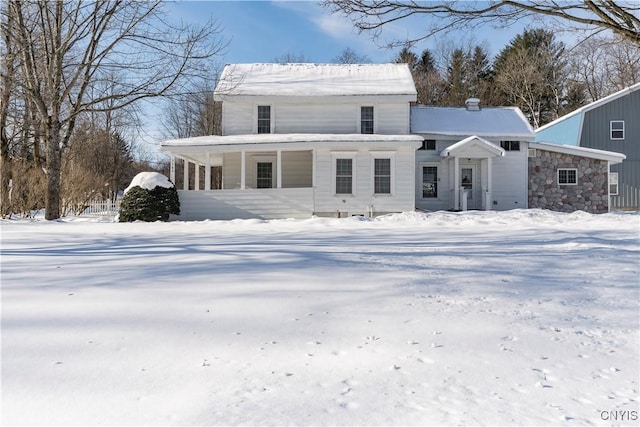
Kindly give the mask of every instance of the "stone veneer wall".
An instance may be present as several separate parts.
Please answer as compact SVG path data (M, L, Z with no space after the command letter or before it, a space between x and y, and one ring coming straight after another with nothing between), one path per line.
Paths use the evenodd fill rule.
M538 208L564 212L570 212L581 210L592 213L608 213L608 162L594 159L537 149L537 156L528 158L528 208ZM557 170L560 168L572 168L577 169L577 185L558 185Z

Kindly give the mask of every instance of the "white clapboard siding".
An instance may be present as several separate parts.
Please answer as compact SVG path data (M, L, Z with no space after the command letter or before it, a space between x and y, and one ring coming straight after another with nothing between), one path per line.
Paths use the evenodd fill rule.
M415 160L413 148L402 147L382 151L394 151L395 173L393 195L374 195L372 161L372 154L366 150L360 150L355 155L355 195L336 195L333 187L335 182L333 178L334 169L333 165L334 157L333 153L339 153L329 149L317 151L317 159L315 205L316 213L321 215L330 214L352 215L366 214L370 211L377 213L411 211L415 208L414 180Z
M409 115L410 107L408 103L403 104L377 104L377 116L378 123L376 132L380 134L409 134Z
M450 182L448 160L442 160L439 155L440 150L417 150L416 155L415 194L416 208L427 211L447 210L451 208L450 195ZM422 166L434 166L438 167L437 198L422 198L423 184L423 175Z
M356 129L358 113L355 105L331 105L323 104L317 105L309 104L305 105L293 104L282 104L275 106L274 129L274 133L355 133Z
M315 103L272 103L267 96L259 105L271 105L272 132L281 134L290 133L331 133L346 134L359 133L360 107L364 105L374 105L375 117L375 128L377 134L409 134L409 103L364 102L336 103L319 102ZM223 131L225 135L255 134L257 127L257 104L246 102L233 102L227 101L224 106L223 117Z
M508 151L504 157L496 158L493 159L493 185L492 198L496 203L491 206L491 210L505 210L523 208L528 208L528 187L527 176L528 164L527 160L528 150L528 144L525 142L520 142L520 151Z
M312 186L312 151L282 151L282 188L303 188ZM276 187L277 152L245 152L245 188L256 188L256 163L259 161L269 161L273 162L273 167L274 179L273 186ZM240 189L241 185L241 153L224 153L223 180L223 189Z
M288 189L233 190L191 191L178 190L182 215L173 217L174 219L187 221L211 219L216 220L247 219L310 218L313 213L313 188L292 188Z
M223 105L223 135L234 135L251 134L256 132L257 122L254 127L254 118L257 114L253 112L257 107L250 103L225 102Z
M312 175L313 167L312 161L313 157L312 151L284 151L282 154L282 186L285 188L299 188L312 187L313 183L312 184L313 179Z

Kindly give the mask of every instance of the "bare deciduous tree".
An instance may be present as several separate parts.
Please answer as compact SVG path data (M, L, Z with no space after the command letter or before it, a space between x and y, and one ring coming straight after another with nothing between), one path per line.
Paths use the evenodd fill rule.
M124 108L142 99L180 91L189 80L206 72L206 64L211 57L221 52L225 46L218 37L220 28L214 23L200 27L172 25L167 19L160 1L148 2L125 0L63 1L7 0L0 8L3 25L3 40L11 44L7 49L15 54L20 75L21 95L25 97L25 103L34 106L39 129L45 144L47 184L45 208L45 219L57 219L61 213L61 183L62 155L68 144L78 119L86 113Z
M340 64L367 64L372 62L370 58L367 55L358 53L353 49L347 46L340 54L332 60L333 63Z
M588 38L572 49L569 61L570 74L572 79L583 84L587 92L590 101L594 101L624 88L640 82L640 49L631 43L619 37L601 37Z
M640 3L634 0L626 1L613 1L571 0L563 1L533 0L492 0L484 2L457 1L349 0L324 0L323 4L329 11L342 13L351 18L356 28L362 31L370 31L376 36L380 35L382 27L388 24L417 15L427 15L433 18L431 27L427 27L423 34L411 40L398 41L402 43L410 42L414 43L439 33L482 24L500 25L504 26L523 18L532 17L545 17L556 18L564 23L594 30L610 30L640 47Z

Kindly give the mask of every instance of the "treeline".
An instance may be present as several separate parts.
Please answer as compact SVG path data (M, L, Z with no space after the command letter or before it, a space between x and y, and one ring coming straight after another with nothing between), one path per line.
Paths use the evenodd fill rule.
M570 49L550 31L543 29L533 29L516 36L492 59L485 47L481 45L459 46L443 46L437 51L427 50L417 53L408 48L401 49L394 62L409 63L416 85L419 104L446 106L463 106L465 100L471 97L479 98L483 106L519 106L535 129L588 103L631 85L640 82L640 50L627 40L616 37L593 36Z
M195 81L210 76L210 62L224 50L226 43L218 36L220 29L215 21L199 25L172 22L162 0L139 1L131 0L60 0L52 1L30 0L4 0L0 5L0 216L27 215L44 207L46 220L54 220L72 211L78 212L91 199L113 198L139 170L153 170L149 163L141 160L132 142L139 127L140 101L182 94Z

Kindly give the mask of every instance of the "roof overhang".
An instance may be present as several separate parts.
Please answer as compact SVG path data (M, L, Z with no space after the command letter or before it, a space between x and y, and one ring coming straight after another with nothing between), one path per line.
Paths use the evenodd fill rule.
M252 134L250 135L207 136L163 141L160 146L160 151L178 157L200 162L206 157L206 153L212 155L244 151L258 152L284 150L284 151L311 150L319 148L332 149L357 149L361 148L380 149L390 149L402 147L417 149L422 145L423 137L416 135L343 134Z
M528 147L542 150L560 153L578 156L595 159L607 161L611 164L617 164L622 163L622 161L626 159L626 155L620 153L583 147L541 142L531 142Z
M498 146L478 136L474 135L464 139L442 150L440 156L443 157L456 157L477 158L500 157L505 156L505 150Z

